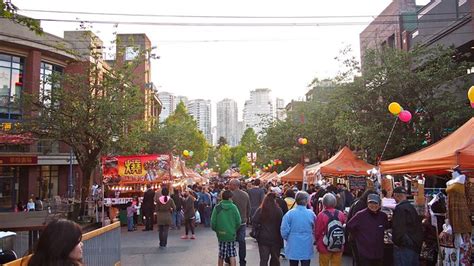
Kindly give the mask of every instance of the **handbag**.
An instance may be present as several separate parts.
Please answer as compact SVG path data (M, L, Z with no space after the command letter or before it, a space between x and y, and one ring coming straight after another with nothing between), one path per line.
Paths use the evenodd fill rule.
M252 238L257 239L259 238L260 233L262 229L262 225L259 223L258 223L254 225L253 224L252 229L249 234Z

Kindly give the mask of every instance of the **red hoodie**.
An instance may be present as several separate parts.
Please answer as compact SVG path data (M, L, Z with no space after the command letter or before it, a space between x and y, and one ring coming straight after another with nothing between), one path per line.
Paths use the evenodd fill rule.
M318 252L323 253L331 253L327 249L323 242L323 238L327 230L327 226L329 221L329 217L325 214L324 213L325 210L329 211L332 215L335 211L336 210L333 208L327 208L329 209L324 209L318 214L316 222L315 231L315 238ZM338 211L338 217L341 224L345 224L345 216L343 212L342 211Z

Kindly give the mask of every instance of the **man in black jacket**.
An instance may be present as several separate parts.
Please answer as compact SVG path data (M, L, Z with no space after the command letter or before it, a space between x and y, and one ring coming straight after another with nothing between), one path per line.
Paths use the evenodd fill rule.
M155 191L152 189L150 184L147 184L147 190L144 194L143 201L141 206L143 213L145 217L145 229L142 230L144 231L152 231L153 229L154 207L155 209L154 203Z
M415 208L407 200L406 190L402 187L396 187L393 192L393 196L397 203L397 205L393 213L392 224L392 240L394 244L394 266L402 266L404 265L419 266L419 258L423 237L422 222Z

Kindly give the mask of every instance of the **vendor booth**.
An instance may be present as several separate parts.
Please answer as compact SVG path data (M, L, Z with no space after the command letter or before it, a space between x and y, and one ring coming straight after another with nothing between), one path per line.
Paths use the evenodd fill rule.
M316 183L317 179L321 179L324 177L328 178L330 183L344 183L342 182L348 183L348 187L351 189L365 189L366 185L366 181L365 177L369 175L368 171L376 167L360 159L346 146L345 146L331 158L313 167L308 173L311 178L307 179L309 183ZM339 179L343 179L343 182Z
M303 171L304 169L303 165L298 163L298 164L288 169L283 175L279 176L281 182L292 182L290 183L298 182L302 183L303 181Z
M418 173L431 174L447 174L454 166L459 166L460 170L468 172L474 171L474 118L471 118L470 120L450 135L434 144L414 153L393 159L380 162L380 167L382 174L403 174L407 173L414 174Z
M419 187L423 188L424 175L444 175L452 178L446 182L447 208L445 204L436 204L445 197L444 193L435 194L432 198L422 202L415 197L415 205L424 204L431 216L431 222L438 234L438 255L437 259L441 265L471 265L471 255L472 245L471 241L472 223L471 215L474 214L474 190L472 186L474 175L474 117L450 135L436 143L421 150L398 158L380 162L380 170L382 174L404 174L405 179L410 178L409 174L418 176L413 179L418 179ZM418 199L424 198L423 190L417 189Z

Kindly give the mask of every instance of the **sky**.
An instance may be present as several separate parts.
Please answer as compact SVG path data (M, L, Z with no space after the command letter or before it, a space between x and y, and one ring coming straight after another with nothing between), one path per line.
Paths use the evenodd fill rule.
M146 33L160 58L152 62L152 80L159 90L186 96L191 99L211 99L213 106L213 125L215 125L215 104L226 97L237 101L241 120L242 109L245 101L250 98L250 91L259 88L268 88L272 90L272 97L284 98L286 104L292 100L302 99L307 91L307 85L315 78L321 79L335 77L341 64L334 59L341 49L350 46L355 56L359 58L359 35L369 22L389 4L392 0L299 0L295 1L269 0L240 0L236 1L214 0L152 0L148 1L100 0L65 1L61 0L35 1L31 0L14 0L13 3L21 9L21 14L36 18L96 21L166 23L176 22L183 23L293 23L318 22L320 26L263 27L247 26L232 27L226 26L172 26L150 25L127 25L119 23L116 28L112 24L86 23L104 42L105 46L110 46L114 31L121 33ZM48 13L26 10L73 11L104 13L201 16L236 16L248 18L230 18L117 16L78 14ZM42 25L45 31L63 37L63 31L79 29L79 22L65 22L43 21ZM290 16L294 17L309 16L326 16L322 18L249 18L249 16L260 17ZM341 26L340 23L357 22L352 25Z

